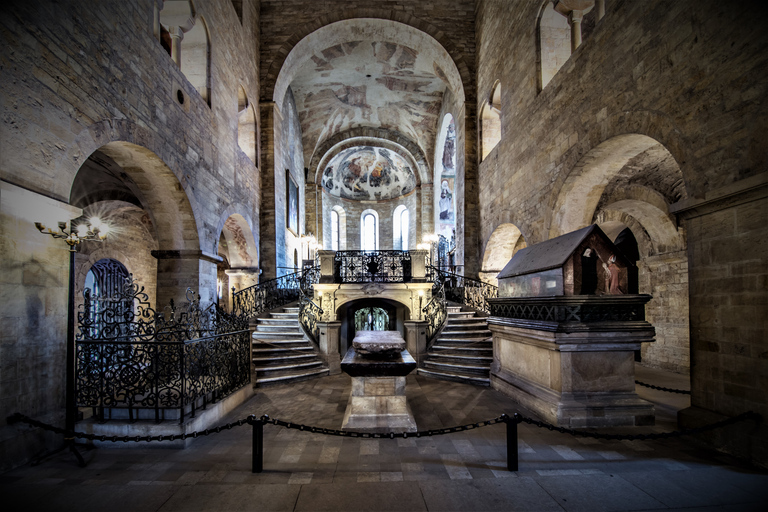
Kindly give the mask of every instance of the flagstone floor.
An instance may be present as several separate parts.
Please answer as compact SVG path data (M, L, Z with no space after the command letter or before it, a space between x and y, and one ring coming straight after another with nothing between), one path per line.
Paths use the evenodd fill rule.
M768 472L755 469L682 438L653 441L609 441L575 437L524 424L519 427L519 472L506 471L506 427L501 424L441 436L401 439L357 439L326 436L268 425L264 426L264 472L251 474L251 427L245 426L195 440L188 449L138 448L82 448L88 467L79 469L71 455L63 450L34 466L28 466L0 475L2 510L99 511L291 510L300 511L399 511L498 510L563 511L664 510L708 511L768 509ZM413 376L407 377L407 395L420 430L468 424L516 412L533 418L507 397L491 389ZM255 413L302 424L339 429L350 392L350 378L344 374L295 384L259 389L256 395L225 418L226 423ZM638 387L639 395L656 403L657 425L640 429L610 429L622 433L674 431L676 411L689 405L689 397ZM637 379L664 387L686 388L687 377L637 366Z

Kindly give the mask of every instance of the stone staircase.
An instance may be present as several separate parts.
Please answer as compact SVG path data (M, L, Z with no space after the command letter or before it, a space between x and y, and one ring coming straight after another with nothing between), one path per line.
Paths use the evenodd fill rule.
M445 326L428 351L422 367L418 368L418 374L448 380L486 386L490 385L490 367L492 360L492 334L488 328L486 319L476 315L475 311L462 311L460 306L449 306L446 307L448 315Z
M252 359L256 376L254 387L260 387L275 384L305 380L310 378L328 375L329 371L315 350L311 342L305 338L298 319L299 307L285 307L279 312L270 312L269 317L257 319L256 329L252 336Z

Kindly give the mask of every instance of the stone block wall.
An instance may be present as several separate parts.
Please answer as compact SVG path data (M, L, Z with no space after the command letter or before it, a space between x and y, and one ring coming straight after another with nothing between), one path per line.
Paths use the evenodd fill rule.
M479 166L480 240L487 240L496 227L506 222L518 226L529 245L548 239L557 228L554 210L566 179L594 148L623 134L641 134L660 142L681 169L687 199L667 206L671 218L684 227L688 246L690 358L694 406L717 415L734 415L749 409L763 412L768 404L760 375L765 374L765 331L764 199L737 206L751 190L765 188L765 146L768 141L768 106L761 100L768 92L764 79L765 49L768 39L759 14L765 8L757 2L682 1L672 3L656 0L638 2L606 0L606 15L541 92L537 89L536 18L542 3L517 3L514 9L503 0L481 0L477 7L478 107L497 79L502 82L502 139L497 147ZM685 261L664 261L663 257L646 268L668 275L675 288L655 286L660 307L648 311L670 337L683 343L682 322L665 323L664 305L674 306L683 291ZM754 460L766 464L765 431L744 439L754 447ZM646 351L662 362L678 350L666 342ZM719 196L730 197L721 207L710 206ZM700 212L687 222L688 211ZM712 211L703 216L702 207Z
M169 212L187 211L183 224L158 232L165 219L146 209L154 224L153 240L143 239L122 257L149 272L154 263L166 284L186 289L183 274L196 276L189 284L208 300L216 291L216 248L223 223L233 212L253 221L254 237L259 238L260 170L237 150L237 89L242 85L250 98L258 99L258 4L254 1L243 2L242 22L229 0L196 0L196 10L205 20L210 39L211 79L210 105L175 64L153 33L155 1L52 2L15 0L5 3L0 11L0 33L5 47L0 62L0 178L37 198L48 198L67 205L76 173L92 153L112 143L131 155L121 162L128 175L152 178L166 171L162 191L156 191ZM35 212L23 222L4 215L1 227L4 239L16 245L14 251L3 251L0 274L20 277L12 282L2 282L2 294L14 308L8 308L1 320L9 335L2 340L2 365L16 370L3 373L0 395L7 398L0 407L0 470L17 465L52 447L39 432L5 425L5 417L17 411L61 426L63 415L63 352L65 339L68 253L61 242L39 234L32 224ZM160 240L159 251L192 251L187 259L149 261L147 250ZM114 244L137 242L129 230L121 242L116 232ZM180 266L178 271L164 272L163 266ZM24 274L37 276L38 284L27 281Z

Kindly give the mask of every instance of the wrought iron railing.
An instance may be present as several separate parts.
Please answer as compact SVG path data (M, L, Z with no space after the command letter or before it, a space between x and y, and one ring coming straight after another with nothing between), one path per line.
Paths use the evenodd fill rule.
M203 309L197 297L188 289L187 304L176 306L173 302L161 313L151 308L143 288L129 275L122 290L107 300L94 297L86 290L82 310L78 314L79 329L76 342L76 398L78 407L92 407L96 416L103 421L110 418L135 419L153 417L157 421L173 418L181 423L188 414L194 416L196 409L225 397L250 382L250 338L246 319L242 316L228 315L215 304ZM103 306L94 314L94 304L100 301ZM125 308L127 302L133 308Z
M266 312L299 300L301 296L301 290L309 290L314 283L318 282L320 271L319 266L282 276L238 291L233 292L233 312L238 315L244 316L249 319L253 319Z
M443 283L437 283L433 288L432 298L422 310L425 316L425 320L427 323L427 343L429 344L437 335L444 324L447 317L447 310L445 292L445 288Z
M365 283L369 282L392 283L410 282L412 278L411 256L409 251L391 250L382 250L378 251L336 251L334 259L334 283Z
M455 302L469 306L476 310L481 311L486 313L490 313L490 306L487 299L498 297L498 287L489 284L481 281L450 272L434 267L430 267L430 271L435 277L435 282L444 284L446 300Z
M319 329L318 322L322 321L323 314L323 310L311 299L311 295L309 296L302 293L300 300L299 321L303 330L313 343L317 345L319 342Z
M492 316L518 320L551 323L572 323L637 322L645 322L645 304L650 299L650 295L583 296L528 297L523 298L511 297L492 299L490 303Z

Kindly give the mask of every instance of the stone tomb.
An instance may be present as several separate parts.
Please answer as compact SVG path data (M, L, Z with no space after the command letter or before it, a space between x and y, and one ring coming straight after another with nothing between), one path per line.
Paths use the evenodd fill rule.
M405 342L398 331L359 331L341 363L341 369L352 377L352 390L342 425L343 430L375 432L409 432L417 430L416 423L406 399L405 388L407 375L416 368L417 364L406 348Z
M641 343L654 341L654 329L645 319L645 305L651 296L626 293L631 287L629 263L596 224L518 251L499 275L499 298L489 299L491 314L488 323L493 335L493 361L491 369L491 386L505 393L549 422L566 427L632 426L654 424L654 405L639 398L635 392L634 371L634 351L640 349Z

